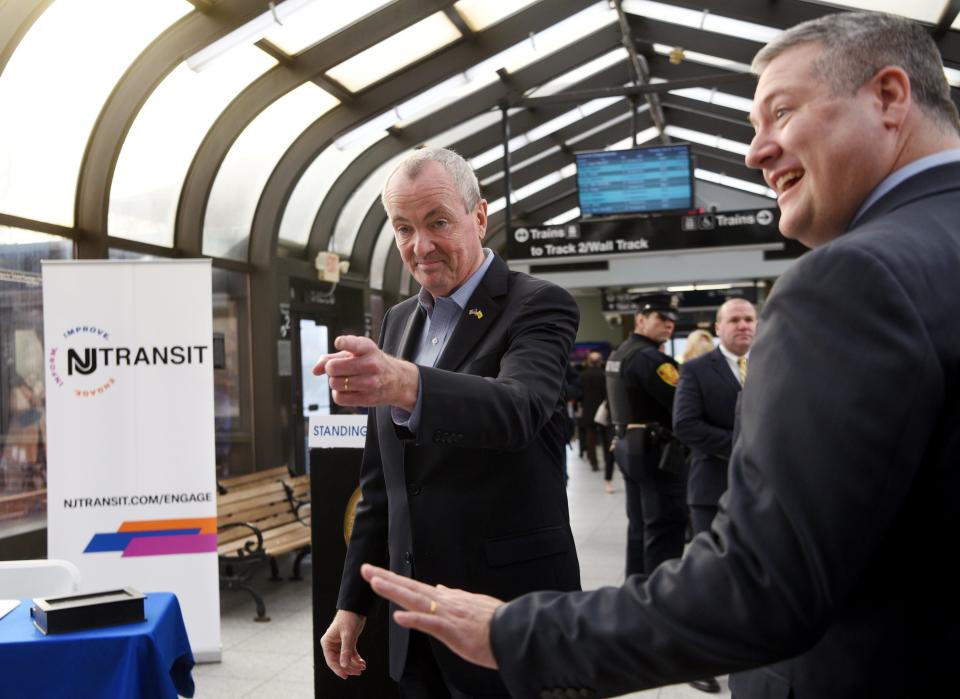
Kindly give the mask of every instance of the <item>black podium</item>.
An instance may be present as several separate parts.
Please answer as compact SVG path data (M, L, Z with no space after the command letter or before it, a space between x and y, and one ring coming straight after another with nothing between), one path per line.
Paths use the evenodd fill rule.
M393 699L399 696L395 683L388 676L389 661L387 646L387 603L380 603L368 618L359 641L359 652L367 662L367 669L361 676L342 680L327 668L320 643L320 639L334 616L346 547L345 530L352 524L353 510L359 497L358 484L362 448L312 448L310 452L313 595L313 629L315 698L320 699Z

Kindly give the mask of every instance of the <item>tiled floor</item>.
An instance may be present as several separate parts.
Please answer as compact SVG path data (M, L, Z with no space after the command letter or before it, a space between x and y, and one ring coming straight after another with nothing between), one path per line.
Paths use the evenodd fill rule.
M260 699L313 699L312 636L309 577L310 568L308 564L303 569L307 575L303 582L257 583L264 592L268 613L272 620L268 623L254 623L254 606L247 593L234 591L222 593L221 604L223 659L221 663L198 666L194 671L198 699L238 699L246 697ZM605 494L601 473L596 473L572 451L568 451L570 479L568 489L572 524L580 558L584 590L622 582L626 526L624 494L619 474L615 474L616 493ZM715 695L704 694L684 684L627 695L623 699L705 699L709 697L730 698L726 678L720 678L723 693ZM332 696L317 699L338 699Z

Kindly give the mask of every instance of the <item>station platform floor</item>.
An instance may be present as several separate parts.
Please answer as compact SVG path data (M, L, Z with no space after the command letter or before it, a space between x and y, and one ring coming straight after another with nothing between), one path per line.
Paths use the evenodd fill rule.
M258 582L257 588L263 591L270 623L253 622L255 610L249 594L241 591L221 592L221 628L223 651L222 663L199 665L193 671L197 699L314 699L313 688L312 622L310 608L310 565L304 565L304 580L300 582ZM626 522L623 485L618 472L614 474L615 493L605 493L601 472L592 472L587 462L578 456L577 442L567 451L569 479L568 492L572 526L577 546L584 589L621 584L624 577ZM721 677L721 694L706 694L686 685L678 685L624 695L623 699L730 699L727 677ZM289 569L289 563L282 560L281 573ZM337 699L331 696L315 699Z

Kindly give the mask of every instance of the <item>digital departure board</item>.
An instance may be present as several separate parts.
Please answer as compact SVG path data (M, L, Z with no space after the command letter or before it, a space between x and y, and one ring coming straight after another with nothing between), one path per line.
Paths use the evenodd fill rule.
M620 150L584 152L576 154L578 195L581 217L595 217L671 211L687 211L693 207L693 173L688 144L672 144Z

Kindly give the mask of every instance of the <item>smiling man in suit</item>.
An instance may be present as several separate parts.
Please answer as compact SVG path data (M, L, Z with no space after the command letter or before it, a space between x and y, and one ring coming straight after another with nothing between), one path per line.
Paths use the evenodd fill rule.
M313 373L327 373L337 404L371 407L360 478L362 493L345 562L336 616L321 641L327 664L342 679L362 672L365 665L355 645L375 596L360 575L360 564L372 561L417 580L468 587L509 599L536 589L579 590L579 568L570 526L563 471L565 438L563 387L567 359L578 325L578 310L571 296L560 287L508 269L503 260L482 245L488 212L473 171L460 156L446 149L423 148L402 161L387 179L381 196L403 261L422 288L419 294L390 309L383 319L380 347L368 338L345 336L336 338L337 353L322 357ZM405 699L507 697L507 691L496 673L466 663L437 643L390 621L390 672Z
M736 699L787 697L802 699L938 697L956 683L954 665L960 630L960 599L953 576L932 572L949 558L960 517L955 498L960 486L960 296L955 291L960 261L960 123L936 44L924 27L900 17L861 12L828 15L779 34L753 61L759 78L750 116L756 132L746 158L778 195L781 233L813 248L779 278L763 309L740 407L739 431L731 453L728 486L710 530L695 537L682 559L662 564L647 577L631 576L622 587L570 593L536 592L504 604L487 596L427 586L367 566L363 571L376 590L409 608L397 621L433 633L484 667L497 667L516 697L604 697L726 672L759 668L730 678Z

